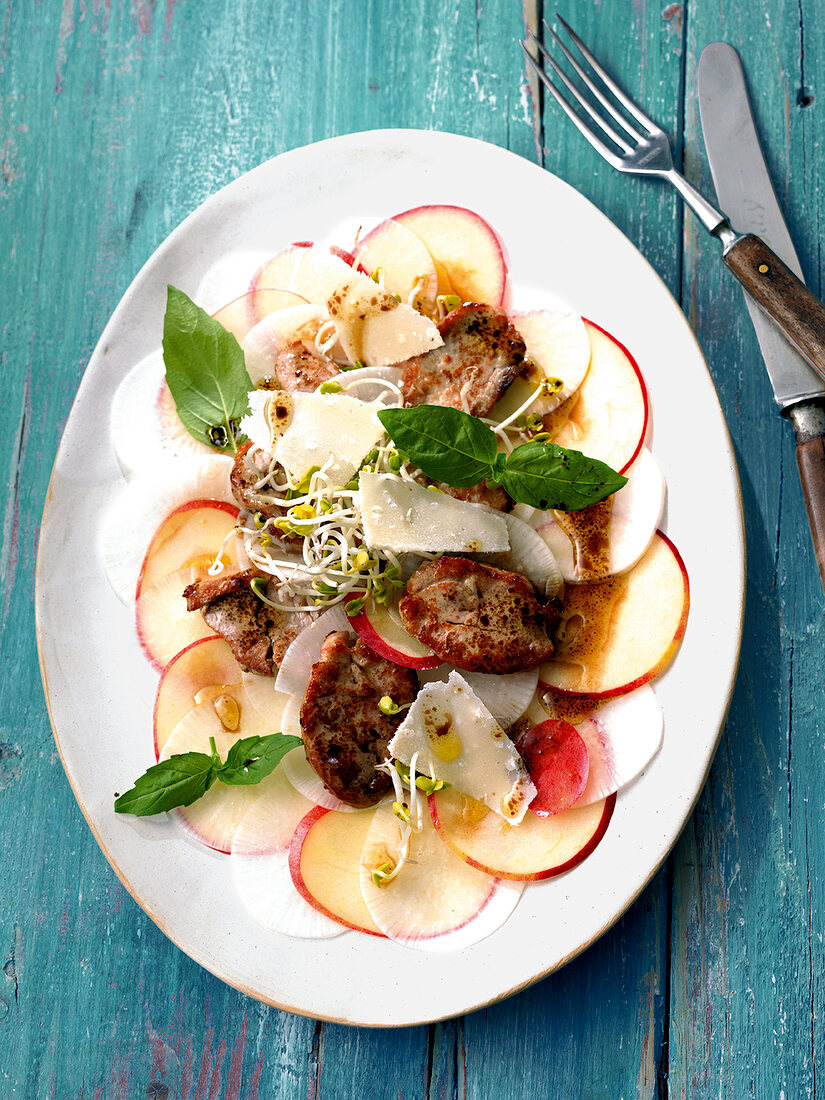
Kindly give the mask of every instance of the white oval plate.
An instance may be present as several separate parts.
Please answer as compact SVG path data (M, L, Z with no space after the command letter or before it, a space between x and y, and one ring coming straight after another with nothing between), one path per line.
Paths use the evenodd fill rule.
M642 256L598 210L559 179L507 151L464 137L420 131L379 131L332 139L279 156L228 185L187 218L142 268L106 327L83 378L55 463L40 541L36 601L41 665L58 748L79 803L103 851L126 887L167 936L208 970L248 994L289 1011L353 1024L400 1026L448 1017L493 1002L561 966L606 930L642 890L677 838L702 787L728 706L738 657L743 599L744 550L737 472L726 427L702 354L676 302ZM323 239L338 224L387 216L427 202L467 206L489 220L505 242L513 283L554 305L565 304L606 327L634 353L650 388L654 425L653 450L668 482L666 530L685 557L693 599L686 635L674 665L655 684L667 718L663 748L644 776L620 795L608 833L594 853L571 873L528 888L511 918L495 935L461 953L428 955L354 932L326 942L289 939L262 930L237 905L226 858L196 846L168 822L115 816L112 799L152 762L151 714L156 678L140 652L129 612L110 591L94 549L101 515L121 479L112 446L104 431L113 394L124 373L160 343L167 282L193 294L205 270L220 255L242 249L275 251L294 239Z

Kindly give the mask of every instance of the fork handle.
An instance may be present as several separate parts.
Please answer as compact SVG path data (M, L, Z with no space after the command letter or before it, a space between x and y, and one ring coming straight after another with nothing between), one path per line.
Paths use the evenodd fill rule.
M748 293L817 372L825 380L825 306L758 236L748 234L735 237L733 241L723 252L723 260Z

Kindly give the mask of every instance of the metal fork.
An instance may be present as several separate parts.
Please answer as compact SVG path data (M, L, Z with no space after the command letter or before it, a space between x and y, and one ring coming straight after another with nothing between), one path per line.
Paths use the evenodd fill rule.
M751 234L741 235L732 229L726 216L705 199L673 165L671 149L666 133L635 104L609 75L559 13L555 15L586 64L582 65L546 21L543 25L583 84L585 91L574 83L532 31L527 31L542 61L534 57L523 40L521 46L529 63L571 121L603 158L620 172L666 179L673 185L709 231L722 242L724 262L755 301L823 378L825 378L825 307L761 239ZM550 66L565 87L567 95L549 78L541 62ZM575 110L571 100L589 117L589 123Z

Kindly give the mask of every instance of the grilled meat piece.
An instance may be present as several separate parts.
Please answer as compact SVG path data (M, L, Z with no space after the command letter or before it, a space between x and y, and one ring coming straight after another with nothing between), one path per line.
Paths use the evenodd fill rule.
M230 483L233 495L241 507L251 512L260 512L263 516L272 517L282 515L284 511L283 507L274 505L267 497L265 493L255 488L265 472L265 468L259 468L253 460L253 443L247 442L238 447L230 475Z
M510 511L513 503L511 499L503 488L499 486L488 486L485 480L476 485L469 487L458 487L450 486L445 483L438 483L438 488L444 492L459 500L472 503L481 504L499 511Z
M312 666L301 710L301 723L307 759L329 791L351 807L366 807L375 804L393 789L389 775L375 769L387 756L387 746L403 716L386 716L377 707L382 696L390 696L396 704L411 704L418 688L415 674L378 656L359 638L347 630L329 634L321 649L321 660Z
M535 667L553 655L549 631L558 614L554 606L541 603L532 585L521 575L464 558L445 556L420 566L409 580L399 608L405 628L435 652L441 659L459 669L492 673L511 673Z
M423 404L430 404L453 407L476 416L485 416L524 369L525 344L523 338L509 321L504 311L484 304L466 303L448 314L439 326L444 345L405 361L401 387L407 407Z
M287 346L278 353L274 365L274 375L281 389L291 392L311 392L324 382L341 374L335 363L321 358L308 351L302 342L298 341Z

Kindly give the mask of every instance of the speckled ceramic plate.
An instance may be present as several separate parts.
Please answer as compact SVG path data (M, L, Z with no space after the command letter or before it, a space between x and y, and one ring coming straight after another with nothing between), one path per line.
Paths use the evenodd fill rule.
M724 420L702 354L677 304L641 255L605 217L565 183L511 153L464 137L417 131L380 131L332 139L278 157L240 178L209 199L174 232L139 273L107 325L82 381L57 457L43 523L37 587L38 632L44 680L58 747L81 808L114 870L145 911L179 947L218 977L260 999L294 1012L355 1024L398 1026L448 1017L500 999L564 964L605 931L637 896L673 845L704 783L732 690L740 639L744 573L741 510L734 460ZM354 932L325 942L290 939L263 930L236 903L227 858L197 846L169 822L115 816L111 800L152 762L151 714L156 678L138 648L130 611L118 602L105 580L91 537L110 498L122 482L111 442L102 431L115 388L129 368L159 344L168 282L192 294L215 257L240 248L277 250L291 240L324 237L338 224L381 217L430 201L467 206L489 220L506 244L513 283L592 318L630 348L647 380L652 402L654 452L669 484L664 528L682 552L691 579L692 605L684 643L672 667L654 684L667 716L663 748L643 776L621 793L607 835L589 859L564 876L529 886L509 921L491 937L461 953L429 955Z

